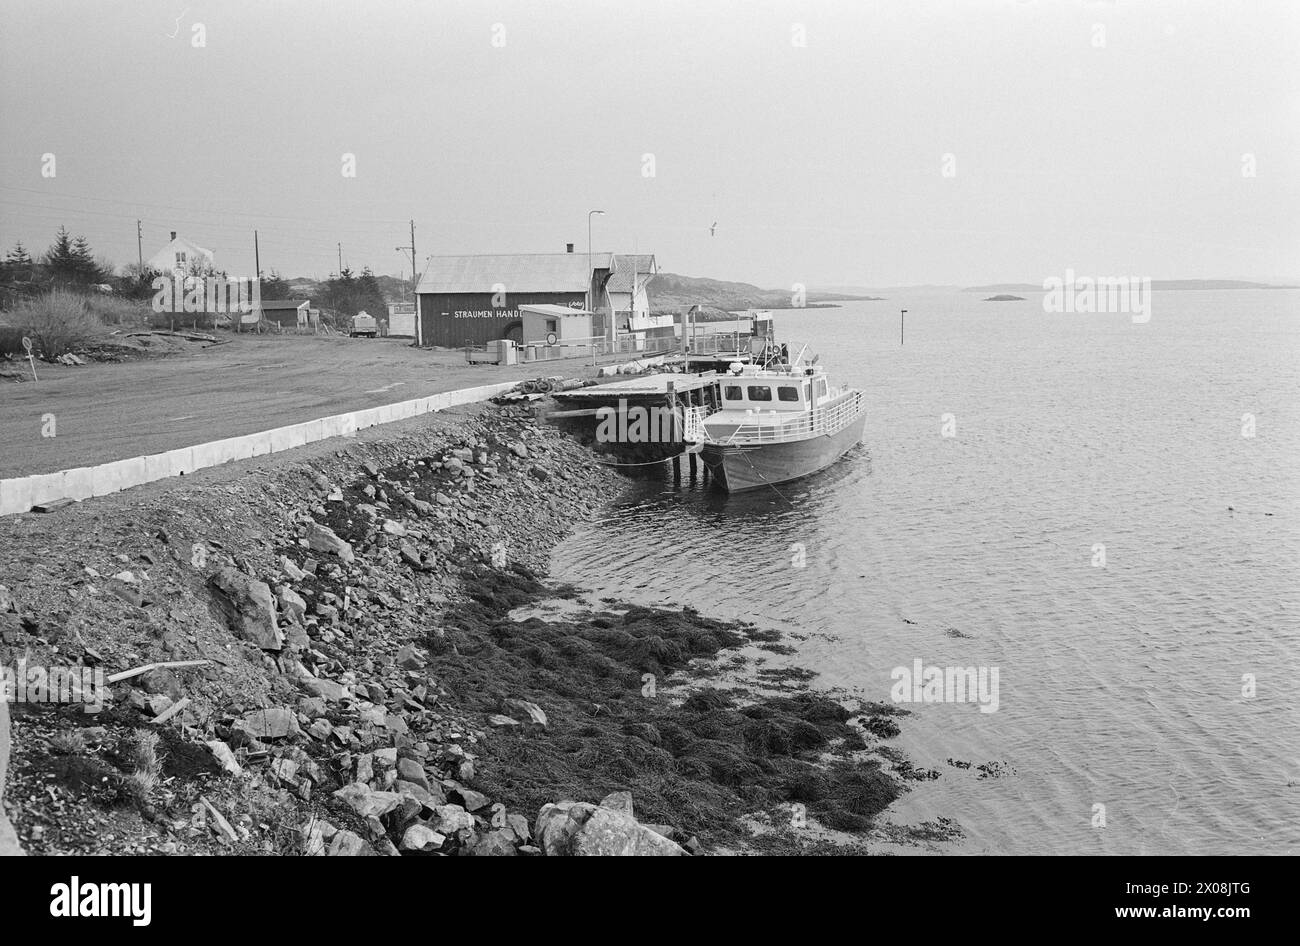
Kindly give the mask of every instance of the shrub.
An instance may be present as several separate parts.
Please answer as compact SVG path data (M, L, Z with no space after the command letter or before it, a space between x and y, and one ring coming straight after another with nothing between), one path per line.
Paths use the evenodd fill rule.
M95 315L102 324L131 327L148 324L150 311L149 305L106 294L100 293L86 297L86 302L91 313Z
M102 323L90 307L85 296L62 289L55 289L20 304L8 317L8 323L31 337L34 347L46 360L51 360L81 345L102 333Z

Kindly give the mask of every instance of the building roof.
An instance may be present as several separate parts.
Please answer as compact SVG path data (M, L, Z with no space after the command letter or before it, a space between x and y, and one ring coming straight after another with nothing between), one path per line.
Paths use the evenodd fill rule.
M310 300L264 300L259 303L259 307L264 310L283 310L296 309L310 305Z
M525 304L518 307L521 312L533 313L551 317L590 316L594 313L584 309L577 309L566 306L553 304Z
M174 267L176 251L186 252L187 260L201 257L210 261L214 259L214 254L212 250L205 248L182 236L177 236L166 244L147 261L153 268L166 271L170 271Z
M617 256L614 272L606 286L608 292L631 292L633 288L633 275L638 286L643 285L657 273L657 264L653 254L629 254Z
M546 253L542 254L507 254L431 257L417 287L418 293L480 293L493 292L496 285L504 285L507 293L534 292L563 292L584 293L589 289L590 276L587 253ZM609 253L596 253L591 256L591 269L610 269L614 256Z

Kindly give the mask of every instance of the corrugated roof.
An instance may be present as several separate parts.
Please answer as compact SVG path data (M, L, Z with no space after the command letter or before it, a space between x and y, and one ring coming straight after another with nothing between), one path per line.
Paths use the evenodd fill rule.
M259 303L259 307L264 310L296 309L304 305L309 305L309 300L263 300Z
M587 292L590 277L587 253L550 253L546 254L508 254L431 257L416 290L421 293L453 293L492 292L497 284L504 285L507 293L534 292ZM590 258L593 269L610 268L613 256L609 253L596 253Z
M615 270L605 288L610 292L631 292L633 288L633 275L635 272L637 285L643 285L658 272L654 254L621 254L616 257Z
M520 311L533 313L556 317L589 316L594 313L583 309L576 309L564 306L552 304L527 304L518 306Z

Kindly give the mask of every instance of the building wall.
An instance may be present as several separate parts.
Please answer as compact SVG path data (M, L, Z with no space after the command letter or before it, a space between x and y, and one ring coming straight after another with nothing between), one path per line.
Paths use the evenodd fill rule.
M547 324L553 320L556 324L555 332L558 343L588 342L596 334L593 329L592 316L548 316L538 313L526 312L521 314L523 319L523 334L522 339L523 343L545 344L548 333Z
M421 293L419 297L421 344L448 347L461 347L468 343L480 345L492 340L507 337L507 331L513 326L522 326L522 317L518 305L529 304L585 305L585 293L578 292L507 293L505 307L493 308L491 292L476 293Z

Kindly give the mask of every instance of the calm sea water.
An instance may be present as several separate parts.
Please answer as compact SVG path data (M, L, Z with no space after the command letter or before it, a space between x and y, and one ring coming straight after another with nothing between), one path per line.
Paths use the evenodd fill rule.
M689 604L715 616L744 618L805 635L792 662L819 670L821 684L888 701L894 667L913 665L999 667L999 709L982 714L973 702L914 705L896 742L917 764L942 773L900 799L890 817L907 824L945 815L966 833L953 852L1136 854L1296 853L1300 837L1300 290L1156 292L1149 323L1134 325L1128 315L1046 315L1037 295L1023 302L985 303L981 294L936 292L777 316L780 337L819 353L834 377L866 390L870 406L864 445L824 474L774 490L731 497L659 476L636 483L604 520L584 527L554 553L552 573L604 593L647 604ZM906 345L898 345L898 309L906 307ZM981 778L975 766L996 762L1000 777ZM1246 674L1254 675L1256 695L1242 696ZM1255 437L1242 436L1246 414L1254 416ZM793 567L796 542L804 547L805 567ZM956 436L943 437L944 415L950 415ZM1105 805L1105 828L1093 827L1099 805Z

